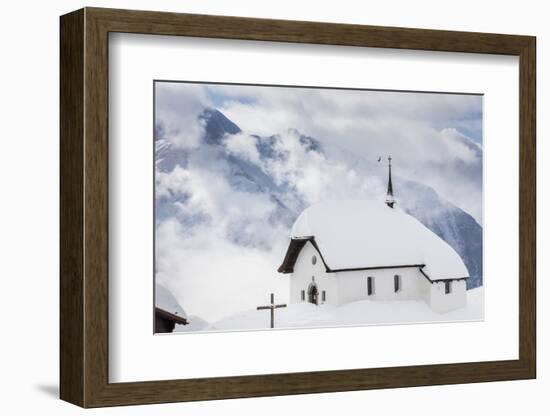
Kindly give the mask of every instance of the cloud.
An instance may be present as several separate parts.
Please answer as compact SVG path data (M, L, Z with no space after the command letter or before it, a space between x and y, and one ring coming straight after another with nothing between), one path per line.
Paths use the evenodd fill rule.
M369 187L369 177L358 177L356 171L340 161L327 159L323 153L312 151L300 141L301 137L297 130L292 129L277 135L274 147L279 152L288 156L282 159L269 159L263 167L264 171L276 179L279 183L293 186L300 197L309 205L327 199L349 199L351 194L356 197L365 196Z
M450 201L472 215L481 223L481 152L482 96L469 95L337 90L234 86L226 86L217 93L228 96L222 107L223 112L246 132L262 135L269 135L286 131L290 127L315 138L325 145L336 144L368 160L391 154L394 160L395 171L403 177L424 182ZM234 99L231 92L238 90L244 101ZM471 133L480 137L471 137L466 134ZM475 149L469 144L477 144Z
M173 83L155 82L155 123L156 139L165 139L174 145L179 148L197 148L204 133L204 123L199 117L205 107L210 106L210 101L204 88L200 86L183 83Z
M288 276L276 272L286 248L286 241L282 232L273 242L270 249L244 246L235 243L225 238L217 232L215 226L202 225L191 234L180 222L174 219L169 219L159 224L156 229L156 281L170 290L176 297L181 305L190 313L212 322L229 315L249 309L253 309L262 302L267 302L270 291L275 293L278 300L288 303L289 297Z
M256 146L256 139L248 134L242 133L237 134L226 137L224 141L224 145L229 153L241 156L242 157L252 163L259 165L260 163L260 156L258 150Z

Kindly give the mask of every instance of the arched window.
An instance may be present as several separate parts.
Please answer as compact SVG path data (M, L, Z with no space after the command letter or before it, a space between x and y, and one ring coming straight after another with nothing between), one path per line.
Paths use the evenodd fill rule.
M394 275L394 292L396 293L400 291L401 291L402 282L401 281L401 276L399 275Z
M317 257L314 255L313 254L311 261L313 266L314 265L315 265L317 261Z
M372 276L368 276L367 279L367 292L369 296L373 294L374 292L374 279Z

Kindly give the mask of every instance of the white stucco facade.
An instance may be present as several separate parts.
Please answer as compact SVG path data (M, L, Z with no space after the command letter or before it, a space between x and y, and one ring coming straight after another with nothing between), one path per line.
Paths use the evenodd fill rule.
M317 288L317 303L338 306L346 303L363 300L383 301L418 300L426 302L435 312L443 313L466 306L466 280L449 280L449 293L446 293L444 281L431 282L427 277L423 275L418 267L403 267L331 272L327 271L320 254L309 240L301 250L296 261L290 280L290 303L306 302L311 301L310 297L312 285ZM369 294L368 285L369 276L371 280L371 293ZM395 283L395 275L399 281L397 291Z

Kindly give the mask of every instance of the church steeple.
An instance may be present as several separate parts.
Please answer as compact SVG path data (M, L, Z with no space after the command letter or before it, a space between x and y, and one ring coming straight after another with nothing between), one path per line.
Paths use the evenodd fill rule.
M391 167L392 167L391 163L392 159L390 155L388 158L389 175L388 178L387 194L386 197L385 202L390 208L394 208L393 207L396 202L396 201L393 194L393 190L391 174Z

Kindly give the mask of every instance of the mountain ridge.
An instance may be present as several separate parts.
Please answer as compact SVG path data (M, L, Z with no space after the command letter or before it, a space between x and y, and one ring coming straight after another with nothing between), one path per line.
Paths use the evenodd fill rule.
M252 194L264 195L277 206L268 219L270 224L290 227L301 211L307 207L308 203L292 185L265 172L262 166L241 154L228 151L227 140L243 133L240 127L218 110L207 108L198 116L204 127L203 140L213 158L226 166L228 181L233 189ZM399 203L406 212L416 218L437 235L449 244L460 255L469 271L468 289L483 285L482 266L482 228L471 215L444 199L432 187L394 175L394 187ZM301 151L309 152L329 162L335 157L345 161L347 166L351 166L359 177L371 177L383 182L386 171L377 163L333 145L328 147L315 138L301 134L298 130L290 128L287 133L296 138ZM197 150L178 148L171 144L163 135L162 126L155 126L155 160L158 171L167 173L173 171L175 167L188 168L190 155ZM292 155L280 146L280 135L265 136L249 135L246 140L254 144L260 162L268 165L288 160ZM156 197L155 208L160 219L178 215L174 205L178 203L185 204L189 195L175 195ZM247 244L248 240L242 240L236 233L230 237L238 244Z

